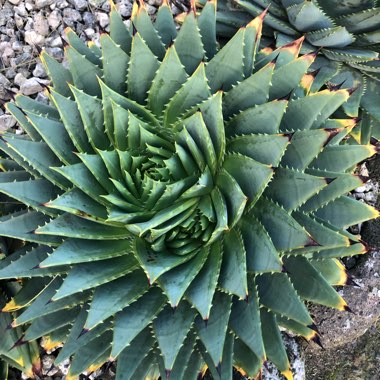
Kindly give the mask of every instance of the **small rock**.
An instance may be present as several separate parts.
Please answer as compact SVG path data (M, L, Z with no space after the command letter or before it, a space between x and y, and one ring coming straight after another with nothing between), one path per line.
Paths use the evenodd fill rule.
M19 41L14 41L12 44L12 49L17 52L19 52L23 50L23 44Z
M116 6L118 11L122 17L129 17L131 16L132 8L132 4L130 3L125 4L123 3L117 3Z
M24 20L23 19L20 15L16 14L14 16L15 23L17 27L17 28L21 29L22 28L24 24Z
M96 20L95 21L95 16L90 12L84 12L84 14L82 16L83 22L84 20L85 25L89 26L93 26L94 25Z
M12 116L8 114L5 114L0 116L0 131L5 131L12 127L16 125L16 121Z
M22 94L27 95L32 95L37 93L43 90L43 88L40 83L36 78L32 78L28 79L21 85L20 90Z
M40 12L34 16L34 31L43 36L47 36L49 33L49 24L45 16Z
M40 78L46 78L47 75L44 67L39 61L36 65L35 69L33 71L33 76Z
M9 67L5 72L5 77L8 79L13 79L15 77L16 73L16 72L13 67ZM1 90L0 92L1 94Z
M62 17L59 11L57 10L55 10L49 14L48 19L48 23L51 29L53 30L57 29L60 24L62 20Z
M365 193L363 199L367 202L371 204L375 204L377 200L377 198L376 194L372 192L367 192L369 193Z
M22 0L8 0L10 3L14 5L18 5L21 1Z
M29 14L28 13L27 11L24 3L22 3L16 7L14 7L15 15L19 15L20 16L25 17Z
M35 0L35 5L37 9L40 9L50 5L53 4L54 0Z
M363 185L359 187L354 190L356 193L364 193L366 191L366 187Z
M14 79L14 82L16 85L21 87L25 82L27 80L22 73L17 73Z
M100 12L95 12L95 17L99 24L100 24L101 28L104 28L109 25L109 18L107 14Z
M80 11L86 9L88 4L87 0L70 0L70 3L74 5L75 9L79 10Z
M39 34L33 30L30 30L25 32L25 42L30 45L43 45L45 41L45 37Z
M63 18L64 22L68 25L73 26L75 21L76 22L81 21L82 19L80 12L74 9L70 8L65 8L63 11Z
M44 355L42 359L42 374L46 376L54 366L54 362L55 358L53 355Z
M84 31L86 35L89 39L92 39L95 33L94 29L90 28L85 29Z
M147 3L153 6L157 7L161 5L161 0L148 0Z
M58 47L48 47L45 49L48 54L54 58L60 60L64 57L64 54L62 48Z
M11 64L13 67L18 66L24 63L31 61L33 58L31 54L27 52L25 52L11 59Z
M106 0L89 0L89 4L95 7L101 7Z
M146 8L147 12L149 15L153 15L157 12L157 8L151 5L147 4L146 3Z
M50 39L49 44L52 47L61 47L63 44L62 40L60 36L58 36L58 37Z
M58 0L55 2L55 6L59 9L64 9L68 7L69 5L67 1L63 0Z

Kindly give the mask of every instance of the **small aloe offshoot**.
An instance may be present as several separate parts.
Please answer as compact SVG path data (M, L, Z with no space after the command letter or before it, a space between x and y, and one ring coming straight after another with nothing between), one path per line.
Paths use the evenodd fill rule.
M343 88L356 88L355 92L342 107L342 112L351 117L360 117L361 120L351 134L353 143L357 142L366 143L373 137L380 141L380 62L379 58L380 48L380 4L379 0L351 1L327 0L219 0L217 18L217 34L222 37L235 35L236 30L268 7L268 13L264 21L262 45L268 52L301 36L305 37L301 52L304 55L319 48L320 54L311 67L311 71L318 70L318 74L312 86L312 92L318 92L323 84L330 87L339 86ZM199 5L204 4L206 0L200 0Z
M14 170L0 173L0 191L19 202L19 209L0 223L0 235L26 241L22 248L3 260L0 279L42 278L47 284L28 295L11 327L27 326L21 343L44 337L49 348L59 341L64 342L56 363L72 357L68 379L77 379L82 372L94 370L109 360L118 360L117 379L197 379L207 366L214 379L231 379L233 366L248 377L257 376L264 361L271 360L288 379L293 379L279 327L315 341L320 339L304 301L312 302L347 311L348 306L332 285L345 285L349 279L338 257L365 253L367 249L359 236L346 232L349 226L379 216L378 210L345 195L366 180L354 174L356 165L377 152L373 145L344 145L344 139L357 123L357 119L335 119L333 113L349 99L353 89L335 89L310 92L314 77L306 72L317 56L315 52L300 56L301 38L270 53L258 51L263 23L264 13L241 28L220 50L215 35L216 17L215 1L208 2L199 17L192 8L178 31L166 1L161 6L153 24L142 1L133 5L132 30L128 30L113 5L110 16L110 35L101 35L100 46L84 44L69 28L66 32L69 45L66 49L67 69L43 52L41 57L53 84L49 90L50 106L21 95L6 106L25 130L27 135L2 134L0 148L14 165Z

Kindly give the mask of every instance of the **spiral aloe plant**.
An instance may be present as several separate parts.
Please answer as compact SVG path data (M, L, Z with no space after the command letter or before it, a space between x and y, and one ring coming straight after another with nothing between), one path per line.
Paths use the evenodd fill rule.
M311 70L320 70L311 91L318 91L324 83L330 86L342 85L342 88L357 88L356 92L343 106L343 110L349 117L361 117L361 123L353 130L352 135L357 142L368 143L371 136L380 139L380 66L379 62L380 30L380 5L378 0L352 1L324 0L220 0L218 5L217 28L220 36L232 36L238 27L242 26L253 17L259 15L265 8L269 7L264 23L262 46L275 46L279 47L302 35L306 38L301 53L307 53L320 48L320 55L311 67ZM200 0L199 5L203 4L206 0Z
M198 17L193 6L178 32L168 5L164 0L153 25L142 2L133 6L132 30L127 29L113 6L110 17L110 35L101 35L100 46L85 44L68 28L67 69L43 52L41 56L52 82L49 106L19 94L7 107L28 134L24 135L2 134L0 148L14 164L14 170L0 174L0 191L20 202L20 209L0 222L0 235L25 240L25 245L2 262L0 278L47 281L43 287L31 288L21 303L15 295L11 308L21 310L10 327L28 326L17 346L44 336L48 347L64 342L56 362L73 357L67 379L74 379L84 371L92 371L108 360L118 360L117 379L196 379L207 366L215 379L232 379L232 365L248 376L255 376L268 357L289 380L292 376L279 326L318 342L316 327L305 305L305 300L344 310L349 308L332 286L350 282L339 257L364 253L367 249L358 236L345 231L349 226L379 216L375 209L344 195L366 180L353 173L357 163L376 153L373 145L345 145L341 143L358 120L329 118L350 97L351 90L335 89L309 93L314 77L306 72L315 59L315 52L298 57L301 39L269 53L257 52L264 14L242 27L222 49L218 49L215 31L215 2L208 2Z

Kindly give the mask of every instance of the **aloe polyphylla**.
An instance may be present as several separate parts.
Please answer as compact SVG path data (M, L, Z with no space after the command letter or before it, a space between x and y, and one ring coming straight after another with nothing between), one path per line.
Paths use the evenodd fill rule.
M329 118L349 97L352 90L338 89L309 93L314 77L306 72L315 59L315 52L298 57L302 42L298 40L269 54L258 52L264 14L242 27L221 50L216 42L215 2L208 2L198 17L193 6L178 32L167 2L162 3L153 25L142 2L133 6L132 29L128 30L113 6L110 17L110 35L101 35L100 46L85 44L68 28L67 69L43 52L41 57L52 81L49 106L18 94L8 108L28 134L3 133L0 147L16 168L0 175L0 191L19 201L21 208L0 223L0 235L24 240L26 245L2 261L0 278L31 278L49 282L24 297L22 304L13 299L12 307L22 309L10 327L29 326L16 346L44 336L49 347L60 341L65 342L56 362L72 357L68 379L75 379L82 371L91 371L110 359L118 361L117 379L196 379L207 366L215 379L232 379L232 365L248 376L256 376L265 360L270 359L289 380L292 376L280 332L280 326L311 340L319 341L315 326L304 302L309 301L343 310L349 307L331 285L345 285L349 278L338 258L363 253L368 249L358 236L345 231L349 226L379 216L375 209L344 195L366 180L353 173L357 163L375 154L376 148L370 145L344 145L343 140L358 120Z
M217 31L220 36L232 36L237 29L268 7L268 14L264 21L262 46L266 46L269 52L275 46L279 47L301 36L306 37L301 53L306 53L320 48L320 55L313 64L310 71L319 70L318 74L311 91L318 91L323 85L334 86L338 85L346 88L355 87L357 92L343 105L343 112L352 117L361 117L361 121L352 133L353 141L367 143L372 135L376 140L380 140L380 115L378 105L380 101L380 62L379 58L380 48L380 2L376 0L355 0L351 1L325 0L222 0L218 1ZM199 0L200 6L206 0Z

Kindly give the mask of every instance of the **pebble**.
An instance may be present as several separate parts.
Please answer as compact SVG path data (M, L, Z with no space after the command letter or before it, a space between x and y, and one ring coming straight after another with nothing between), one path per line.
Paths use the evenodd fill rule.
M87 8L88 4L87 0L71 0L70 3L74 5L77 10L82 11L80 10L85 10Z
M32 95L44 90L42 89L44 89L40 82L35 78L31 78L26 80L21 84L20 89L21 93L25 95Z
M22 0L8 0L10 3L14 5L18 5L21 1Z
M45 37L39 34L33 30L30 30L25 32L25 42L30 45L43 45L45 41Z
M52 3L53 5L54 0L35 0L35 5L37 9L40 9L51 5Z
M57 29L60 24L62 21L62 17L59 11L58 10L54 10L53 12L49 14L48 19L48 23L51 29L53 30Z
M11 115L7 114L4 114L0 116L0 131L5 131L11 128L16 125L16 121Z
M95 12L95 17L98 22L102 28L105 28L109 23L109 18L107 14L100 12Z
M44 66L39 62L36 65L35 69L33 71L33 76L40 78L46 78L47 76Z
M24 84L27 79L22 73L17 73L14 79L14 83L18 86L20 87Z
M43 36L47 36L49 33L49 24L47 18L40 12L34 16L34 31Z

